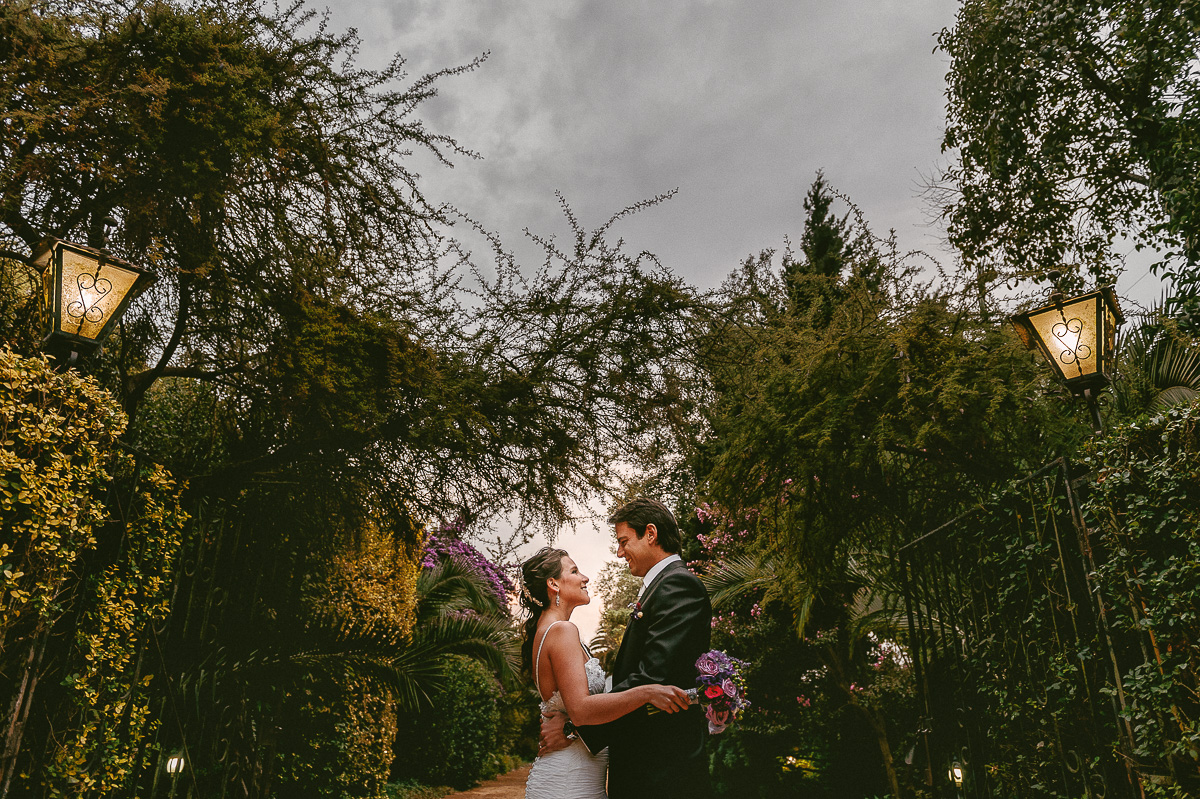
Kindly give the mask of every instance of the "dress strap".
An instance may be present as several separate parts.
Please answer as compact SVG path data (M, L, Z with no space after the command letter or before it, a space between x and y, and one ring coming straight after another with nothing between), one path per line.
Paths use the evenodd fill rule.
M550 630L559 623L562 623L562 619L551 623L546 629L538 646L534 664L534 671L535 683L540 697L542 694L539 673L540 657L545 641L548 636Z

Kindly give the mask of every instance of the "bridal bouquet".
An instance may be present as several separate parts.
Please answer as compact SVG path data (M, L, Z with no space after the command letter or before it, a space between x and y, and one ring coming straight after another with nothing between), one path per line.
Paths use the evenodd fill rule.
M731 657L719 650L712 650L701 655L696 663L698 687L684 690L693 704L699 704L703 706L710 734L719 734L735 721L740 713L749 703L744 696L745 685L743 675L744 661ZM655 707L647 706L651 713L659 712Z
M697 673L697 689L689 689L689 695L695 695L697 700L704 708L710 734L719 734L735 721L740 713L749 703L744 696L745 685L743 674L745 663L718 650L712 650L701 655L696 663Z

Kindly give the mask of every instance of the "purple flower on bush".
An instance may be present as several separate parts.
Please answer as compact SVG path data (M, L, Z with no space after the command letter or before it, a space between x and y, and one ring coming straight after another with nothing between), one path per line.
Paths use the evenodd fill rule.
M422 569L432 568L444 558L453 559L465 568L475 572L488 584L503 608L508 606L509 596L515 589L514 582L504 569L491 561L474 547L460 539L461 524L457 523L431 533L427 538L420 565Z

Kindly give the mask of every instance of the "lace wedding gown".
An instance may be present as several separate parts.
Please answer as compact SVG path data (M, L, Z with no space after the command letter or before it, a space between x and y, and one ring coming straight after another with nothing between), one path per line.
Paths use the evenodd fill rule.
M525 799L607 799L606 786L608 759L607 748L593 756L581 740L576 739L566 749L553 752L535 759L527 781ZM590 656L585 665L590 695L605 692L606 677L598 659ZM567 713L558 690L540 705L542 713L554 710ZM535 667L535 684L537 683L536 668L540 660L541 648L539 644Z

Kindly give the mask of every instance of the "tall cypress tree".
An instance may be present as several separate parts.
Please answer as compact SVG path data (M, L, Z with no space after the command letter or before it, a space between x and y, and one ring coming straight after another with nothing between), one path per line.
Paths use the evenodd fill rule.
M822 172L818 172L802 204L806 213L805 227L800 240L801 258L797 260L789 255L783 263L783 276L788 296L789 312L794 315L811 315L813 325L822 327L828 324L831 309L840 295L846 278L843 274L854 258L855 250L847 214L839 218L832 211L833 194Z

